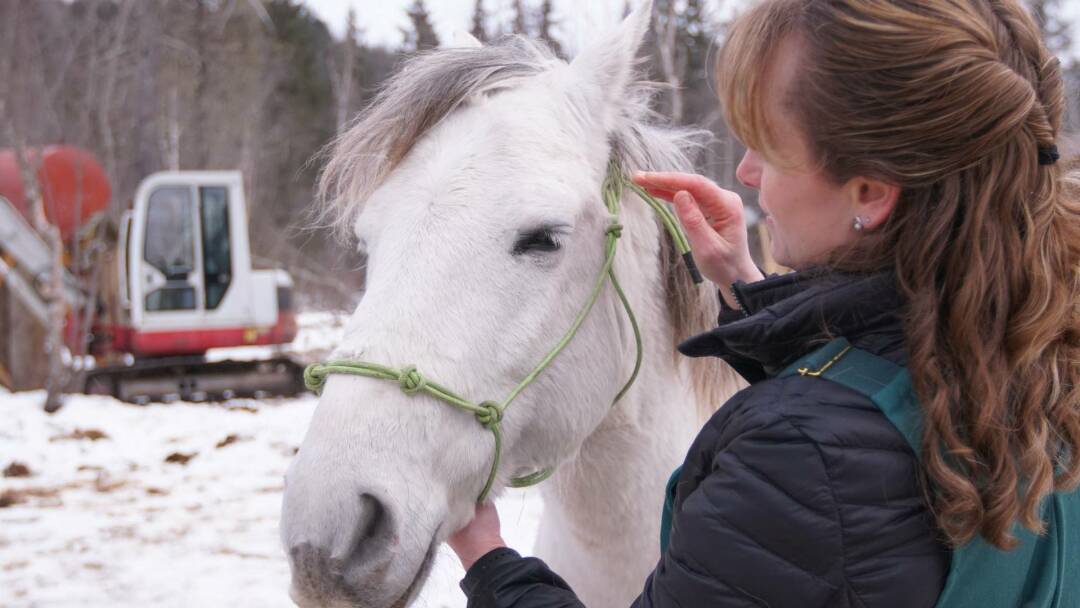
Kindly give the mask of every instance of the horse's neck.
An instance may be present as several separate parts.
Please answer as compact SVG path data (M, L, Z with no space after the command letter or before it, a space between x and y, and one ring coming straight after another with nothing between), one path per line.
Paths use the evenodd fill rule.
M667 320L656 316L665 314L663 304L638 305L645 346L644 365L636 383L589 438L585 440L577 458L561 467L554 479L543 487L545 511L537 544L538 553L563 574L589 607L628 606L660 554L658 537L664 485L671 470L681 462L698 426L697 409L688 374L678 368L672 352L673 341ZM642 286L638 296L649 291Z
M577 458L561 467L555 477L542 488L545 505L536 552L563 575L589 608L605 608L629 605L659 558L659 526L665 482L671 471L682 461L697 425L696 409L689 386L679 382L675 367L656 363L672 359L670 351L645 359L657 366L641 377L633 389L583 445Z
M681 462L698 426L692 391L672 364L660 365L658 359L673 359L668 351L659 357L648 357L654 367L639 379L630 399L615 406L612 412L584 442L576 459L560 468L558 477L547 498L555 501L554 510L563 509L575 535L585 540L613 544L621 537L630 541L634 535L627 532L658 524L663 495L663 486L672 470ZM656 537L644 533L646 551L657 548Z

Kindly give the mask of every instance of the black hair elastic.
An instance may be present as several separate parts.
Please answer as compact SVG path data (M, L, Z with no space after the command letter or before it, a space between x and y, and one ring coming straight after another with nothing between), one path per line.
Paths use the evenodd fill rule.
M1057 146L1055 145L1047 148L1040 147L1038 150L1038 159L1039 165L1053 165L1060 159L1060 155Z

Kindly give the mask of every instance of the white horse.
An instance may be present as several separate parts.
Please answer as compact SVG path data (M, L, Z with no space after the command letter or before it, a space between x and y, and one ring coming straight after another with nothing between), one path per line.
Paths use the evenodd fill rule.
M636 54L648 28L651 3L647 1L617 29L566 65L537 43L517 38L495 45L444 49L415 58L391 79L374 103L335 145L320 182L331 211L367 255L367 287L334 358L360 359L399 368L413 363L421 374L476 402L503 398L546 355L582 308L605 259L605 232L611 220L601 200L601 184L612 156L630 168L687 170L691 134L652 126L648 103L652 88L635 77ZM659 558L658 533L664 481L682 459L703 418L739 387L732 371L715 361L683 359L674 352L676 342L715 323L716 291L692 284L670 240L647 205L627 190L619 220L624 227L613 264L644 333L644 365L635 384L616 405L611 403L634 367L635 349L631 326L609 283L567 349L509 406L502 421L503 450L492 492L496 496L513 478L551 467L556 473L541 486L545 508L536 549L592 608L628 605ZM404 394L396 383L366 377L330 375L286 483L280 532L292 569L292 597L301 605L404 607L419 592L441 542L468 521L493 465L493 437L472 415L424 394Z

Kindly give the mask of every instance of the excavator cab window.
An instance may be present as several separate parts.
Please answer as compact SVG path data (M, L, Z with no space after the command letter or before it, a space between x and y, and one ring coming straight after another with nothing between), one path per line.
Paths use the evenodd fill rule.
M231 282L232 274L229 221L228 190L224 187L200 187L203 258L203 264L205 291L205 309L210 310L217 308L223 299Z
M195 288L190 279L195 266L194 249L194 222L191 191L189 187L163 187L156 190L150 195L147 213L144 259L165 277L165 284L147 294L145 305L146 311L161 311L192 310L196 308Z

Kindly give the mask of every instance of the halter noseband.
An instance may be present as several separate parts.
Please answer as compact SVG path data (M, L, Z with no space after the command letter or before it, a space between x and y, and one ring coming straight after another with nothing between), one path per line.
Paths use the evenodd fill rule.
M611 402L617 403L635 381L642 363L642 340L639 326L630 304L614 273L613 262L622 227L618 222L621 194L624 188L630 188L655 211L682 256L695 283L703 281L691 255L688 242L672 212L668 208L626 177L616 159L611 159L602 188L602 197L612 220L606 229L606 256L601 270L586 302L565 334L531 372L500 402L492 401L472 402L441 385L424 377L412 365L397 369L363 361L337 360L309 365L305 370L304 378L306 386L316 394L320 393L329 374L357 375L397 382L404 393L411 395L423 392L448 404L471 413L483 427L491 431L495 439L493 465L477 502L483 502L492 488L501 459L502 439L500 423L509 404L546 369L571 341L598 299L607 278L610 282L626 313L634 332L636 351L635 365L630 377ZM554 468L548 467L525 476L511 479L510 487L525 487L539 483L552 475Z

